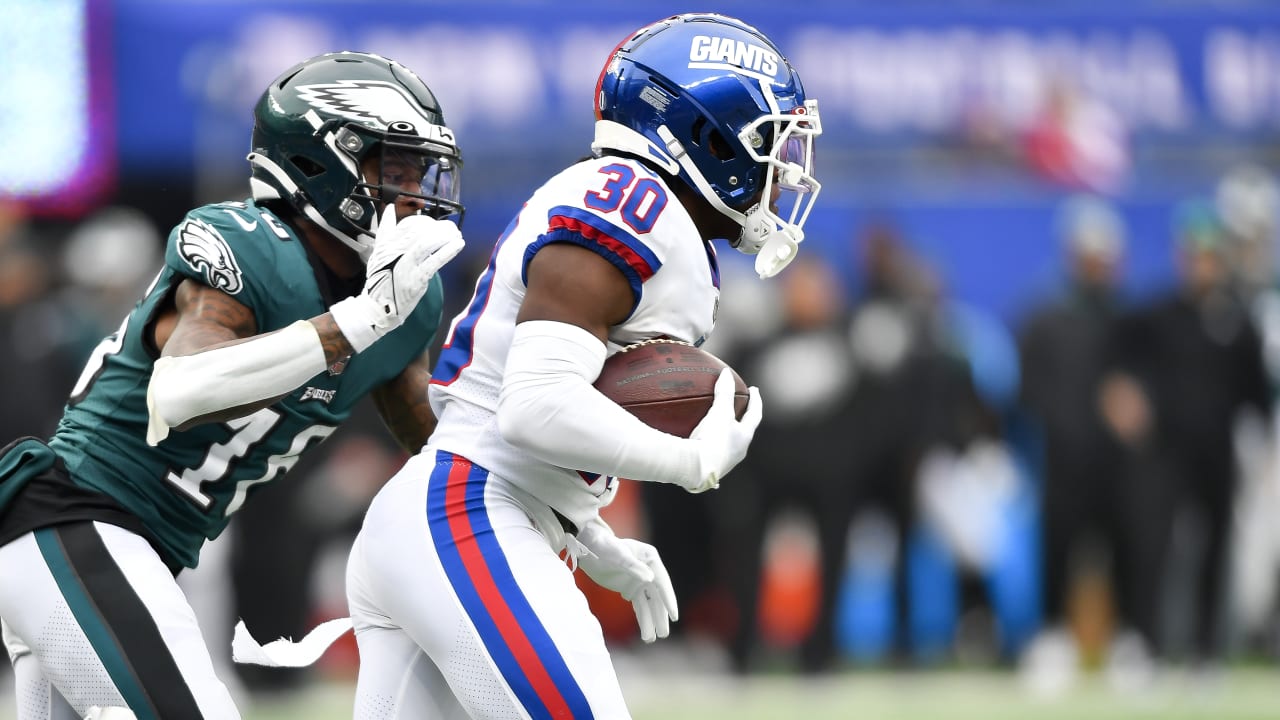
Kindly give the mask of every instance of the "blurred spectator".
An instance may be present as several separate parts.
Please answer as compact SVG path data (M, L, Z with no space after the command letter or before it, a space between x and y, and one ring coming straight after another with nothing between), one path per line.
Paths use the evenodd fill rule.
M743 467L756 494L748 495L740 479L735 495L723 495L721 518L731 518L750 541L728 542L727 547L752 547L750 573L737 573L736 592L746 620L731 649L736 666L745 667L755 641L752 621L760 562L759 549L770 523L799 505L815 520L821 585L816 622L800 646L800 667L809 673L831 670L839 659L836 620L843 592L861 593L843 583L868 556L867 543L877 545L875 562L887 568L882 582L891 607L879 624L889 635L886 650L899 662L912 659L915 623L911 605L922 584L909 559L919 512L917 476L924 458L948 448L963 456L974 439L994 433L993 417L977 396L969 362L952 330L935 274L911 252L899 228L889 219L870 222L857 237L863 271L862 296L850 313L840 304L827 268L811 264L800 272L788 272L784 287L785 326L778 336L741 349L734 360L770 399L770 409ZM731 499L754 506L727 509ZM862 545L850 556L850 537Z
M89 349L105 335L114 332L129 311L142 298L147 286L160 270L164 243L154 223L142 211L126 206L111 206L99 210L77 225L68 237L61 256L62 270L69 283L64 302L77 307L85 327L80 332L89 339ZM71 343L84 349L84 340ZM87 357L87 351L78 354Z
M1219 180L1214 200L1216 210L1221 220L1225 244L1225 250L1233 280L1245 299L1251 303L1259 294L1273 289L1276 285L1277 223L1280 219L1280 185L1268 170L1254 164L1242 164L1233 167Z
M988 661L1019 646L1028 631L1027 604L1035 595L1034 578L1017 567L1014 513L1021 479L1003 437L999 409L1017 378L1016 353L1006 331L991 318L948 297L937 270L913 253L896 222L873 224L865 236L867 292L855 308L851 338L861 374L855 404L854 520L883 512L896 533L890 656L896 662L926 663L944 660L958 652Z
M1121 117L1110 108L1081 88L1070 77L1051 77L1046 83L1040 111L1023 138L1026 161L1034 173L1065 189L1104 192L1116 191L1127 181L1130 170L1130 156L1128 132Z
M1222 229L1210 204L1193 200L1177 208L1174 229L1180 283L1169 295L1121 320L1115 338L1113 368L1104 380L1101 397L1103 413L1110 429L1134 454L1131 479L1138 499L1130 518L1135 552L1131 578L1138 626L1159 657L1172 660L1185 655L1200 666L1211 666L1224 658L1225 601L1230 560L1230 531L1237 480L1232 434L1242 414L1269 419L1271 402L1262 357L1261 343L1247 310L1232 291ZM1191 622L1163 623L1164 612L1189 614ZM1191 631L1184 648L1168 631L1181 627Z
M736 470L732 493L717 493L714 502L726 552L727 576L740 613L730 649L734 670L747 671L759 643L757 616L765 538L770 527L787 511L799 508L814 521L817 530L822 584L816 625L800 647L801 668L814 672L832 669L836 658L833 624L836 590L843 565L850 506L852 446L862 441L853 425L851 399L857 381L848 338L848 314L844 290L831 267L817 255L802 255L779 277L784 321L777 334L739 346L726 360L759 387L770 406L741 467Z
M913 478L921 522L911 532L906 561L910 564L912 604L912 652L917 661L954 658L982 662L1008 662L1018 655L1041 623L1039 562L1033 551L1038 522L1033 484L1010 438L1010 422L1016 415L1020 367L1016 340L1006 324L986 310L949 296L932 272L923 274L924 327L919 356L912 364L934 376L933 383L923 383L908 372L906 386L917 391L911 427L920 433L913 455ZM950 608L938 598L956 594Z
M1108 338L1122 308L1119 279L1126 241L1123 219L1107 201L1093 195L1078 195L1066 200L1059 208L1058 231L1067 267L1064 285L1032 310L1018 332L1022 367L1021 404L1036 431L1041 452L1038 461L1042 526L1041 545L1045 628L1028 649L1023 663L1030 682L1053 689L1071 679L1082 660L1069 613L1071 600L1086 578L1102 578L1113 598L1120 626L1131 626L1133 612L1125 583L1129 554L1125 540L1126 524L1121 448L1105 426L1096 400L1108 357Z
M0 200L0 347L6 348L6 369L0 376L0 396L6 400L6 410L0 413L0 446L22 436L43 436L52 433L60 414L61 406L70 387L71 368L61 361L55 329L61 325L61 315L48 300L53 286L53 273L45 256L37 250L37 243L22 206Z
M1273 657L1280 649L1280 606L1276 603L1280 584L1280 526L1275 521L1280 511L1280 424L1273 415L1269 429L1264 422L1242 422L1235 427L1236 454L1241 473L1234 541L1233 606L1237 636L1247 650L1260 650ZM1234 282L1240 296L1248 305L1261 338L1272 397L1280 393L1280 284L1276 275L1280 217L1280 184L1269 170L1254 164L1240 164L1229 169L1218 181L1214 205L1221 216Z

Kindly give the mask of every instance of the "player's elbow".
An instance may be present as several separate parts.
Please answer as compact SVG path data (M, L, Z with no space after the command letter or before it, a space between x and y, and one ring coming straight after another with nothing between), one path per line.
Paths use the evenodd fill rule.
M497 423L499 432L504 441L515 447L528 451L535 447L539 424L531 416L530 407L535 403L528 389L504 383L499 399L497 415Z
M192 398L194 387L192 383L187 382L179 366L180 360L173 357L161 357L155 362L147 390L147 399L150 413L171 427L179 425L192 417L190 409L193 404Z
M169 427L179 430L210 422L222 422L246 416L276 401L278 397L256 403L227 407L221 401L220 384L211 378L202 380L208 374L200 372L200 360L194 356L164 356L155 361L147 391L148 412Z

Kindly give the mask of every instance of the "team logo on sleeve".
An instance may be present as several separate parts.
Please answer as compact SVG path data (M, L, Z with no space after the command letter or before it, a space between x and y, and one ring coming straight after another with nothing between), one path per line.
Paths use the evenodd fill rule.
M215 227L199 219L188 219L179 230L177 240L177 252L186 264L203 275L210 286L232 295L238 294L243 288L243 277L229 245Z

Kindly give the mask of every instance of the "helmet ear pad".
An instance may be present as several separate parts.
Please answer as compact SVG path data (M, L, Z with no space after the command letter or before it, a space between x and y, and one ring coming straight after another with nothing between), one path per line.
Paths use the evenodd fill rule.
M316 152L316 148L324 146L313 142L288 157L295 173L308 179L304 189L307 199L323 215L329 216L350 193L348 188L354 188L361 179L358 175L353 175L350 169L344 163L338 162L327 152ZM356 222L358 230L369 230L373 227L367 223ZM364 155L351 158L358 169L362 163Z
M363 183L360 169L374 142L366 142L360 152L354 154L324 141L324 137L335 135L336 122L330 122L304 137L289 137L278 142L269 154L295 187L290 193L281 195L295 211L320 225L364 256L370 247L378 213L372 197L360 190ZM278 186L286 180L271 176ZM255 178L262 174L255 171Z
M721 198L730 209L744 213L759 202L763 191L762 179L764 168L747 158L737 139L729 140L703 117L699 116L694 121L689 137L698 139L697 146L702 160L699 166L700 170L709 165L719 166L716 174L731 173L730 167L744 167L742 189ZM695 192L704 204L714 209L713 205L699 193ZM741 229L736 222L730 220L729 227ZM681 183L694 188L691 182ZM715 214L724 216L718 209ZM753 192L746 192L753 187ZM736 236L736 229L731 237Z

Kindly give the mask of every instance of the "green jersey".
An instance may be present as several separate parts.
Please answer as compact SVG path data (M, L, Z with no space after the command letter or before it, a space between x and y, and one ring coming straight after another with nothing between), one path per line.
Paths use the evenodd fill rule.
M344 363L335 364L271 406L230 422L202 424L186 431L174 431L154 448L145 442L148 419L146 391L157 352L147 328L177 283L189 278L221 290L252 310L261 334L325 313L333 301L303 242L293 230L266 209L251 202L207 205L190 212L168 237L164 268L118 330L95 349L71 396L58 429L49 444L65 464L74 482L110 496L141 519L172 560L194 568L204 541L219 536L234 512L262 485L284 475L304 452L332 433L372 389L392 379L427 349L442 316L443 292L438 276L405 323Z

